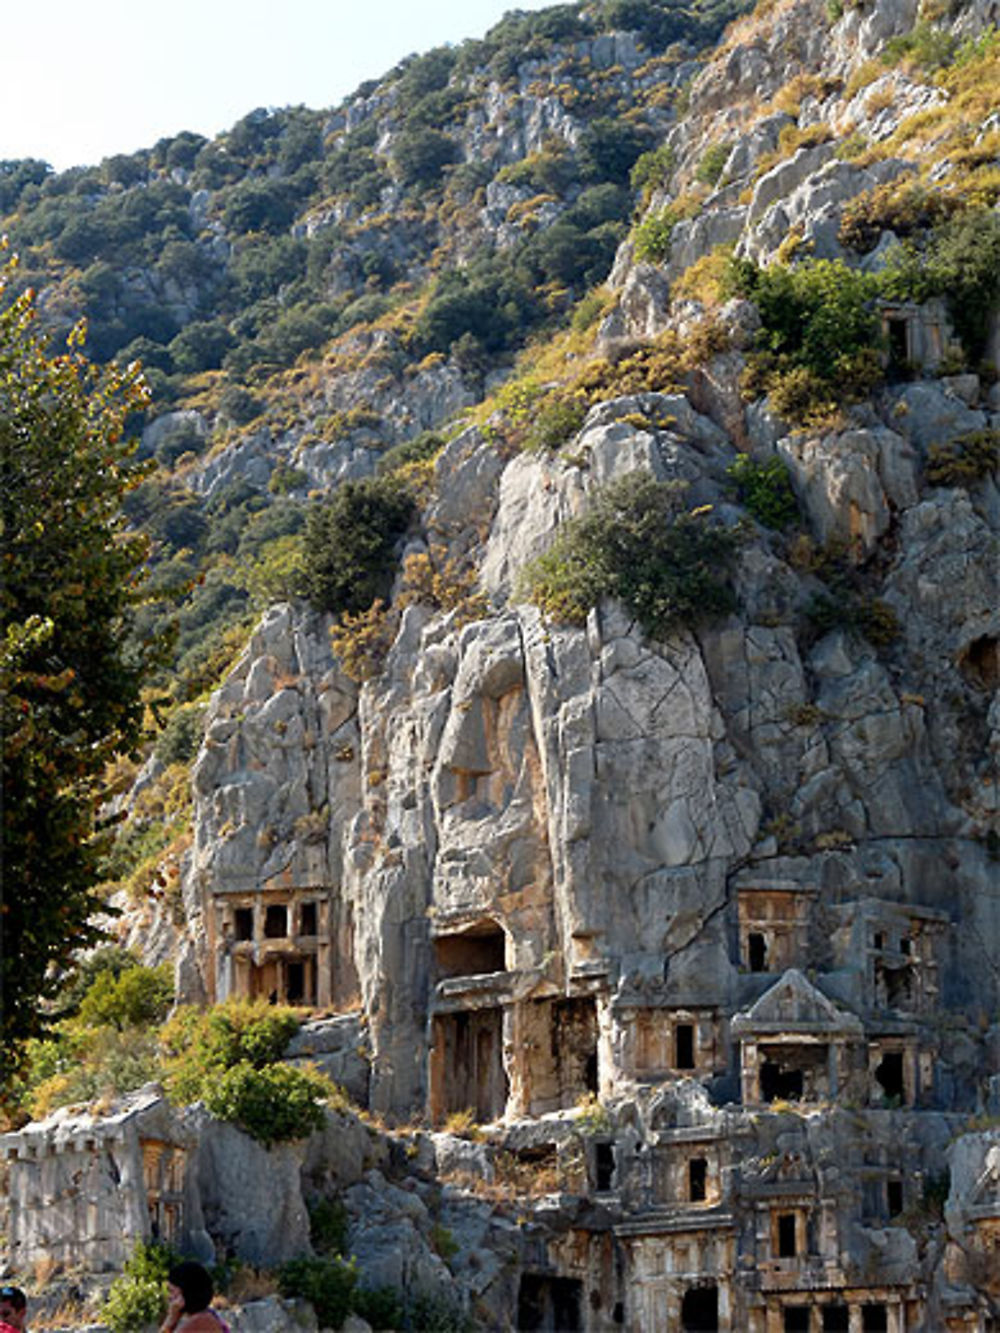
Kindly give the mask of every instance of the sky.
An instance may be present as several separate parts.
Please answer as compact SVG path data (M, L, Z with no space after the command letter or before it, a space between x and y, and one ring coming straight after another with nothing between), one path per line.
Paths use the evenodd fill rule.
M107 156L151 147L159 139L188 129L211 138L259 106L305 105L316 109L334 106L366 79L382 76L407 54L481 35L510 9L538 10L554 0L161 0L5 0L0 35L0 159L41 158L60 171L74 165L94 165Z

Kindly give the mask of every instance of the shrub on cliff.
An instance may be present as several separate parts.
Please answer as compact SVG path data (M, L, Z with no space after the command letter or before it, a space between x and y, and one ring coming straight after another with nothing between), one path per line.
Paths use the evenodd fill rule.
M580 624L590 609L604 596L618 597L637 618L648 635L660 637L680 626L688 626L734 610L735 599L730 580L738 543L733 533L713 523L707 509L685 512L682 507L683 487L655 481L647 475L633 474L599 492L589 513L564 525L550 551L526 568L525 591L544 611L558 619Z
M809 260L793 266L777 263L764 270L749 260L733 260L727 282L730 292L751 298L758 307L762 325L755 352L750 357L744 386L749 393L770 393L776 410L795 424L833 411L839 404L865 396L880 379L878 320L874 302L879 292L879 279L854 270L841 261Z
M353 1296L357 1281L356 1265L337 1259L304 1258L292 1259L282 1266L279 1275L279 1288L283 1296L305 1299L313 1305L322 1327L339 1328L353 1309Z
M378 597L387 597L392 580L397 542L405 533L415 507L409 492L391 475L342 484L329 503L313 508L306 519L303 589L310 601L319 609L336 613L365 611Z
M161 1045L166 1058L166 1087L171 1096L178 1101L193 1101L201 1097L206 1084L225 1070L244 1063L258 1070L279 1060L300 1023L294 1010L259 1002L231 1001L208 1010L187 1006L178 1010L165 1025L161 1033Z
M727 470L727 476L733 484L740 500L758 522L777 530L786 529L799 520L799 506L790 482L788 468L780 458L775 457L759 463L746 454L739 454Z
M303 1137L324 1124L324 1104L342 1096L334 1083L317 1071L278 1063L300 1022L294 1010L257 1001L232 1001L211 1009L182 1008L166 1023L161 1034L161 1046L165 1059L165 1087L175 1102L203 1101L212 1115L236 1125L269 1148L275 1142Z
M940 295L946 300L953 325L970 360L974 363L982 356L989 336L990 320L1000 306L1000 217L993 211L982 209L960 214L939 227L922 247L912 243L903 248L897 261L886 270L883 280L884 293L892 298L922 301Z
M276 1064L257 1069L248 1063L241 1063L204 1082L202 1098L208 1110L218 1118L234 1124L268 1147L278 1142L303 1138L322 1127L325 1121L324 1104L336 1091L335 1085L318 1071Z
M111 971L104 971L96 977L81 1001L79 1015L83 1023L93 1026L110 1026L121 1032L127 1027L143 1027L164 1020L173 1002L174 992L171 965L165 964L152 968L136 964L126 968L116 977Z

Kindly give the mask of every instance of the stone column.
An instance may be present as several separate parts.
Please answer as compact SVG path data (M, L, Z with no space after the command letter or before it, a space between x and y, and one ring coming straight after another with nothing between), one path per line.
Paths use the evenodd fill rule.
M523 1004L516 1003L504 1005L502 1023L502 1059L508 1086L505 1116L513 1119L522 1118L530 1114L527 1072L527 1053L524 1028Z
M760 1064L759 1049L756 1041L744 1040L741 1044L741 1093L743 1105L754 1105L759 1104L761 1099L760 1088Z

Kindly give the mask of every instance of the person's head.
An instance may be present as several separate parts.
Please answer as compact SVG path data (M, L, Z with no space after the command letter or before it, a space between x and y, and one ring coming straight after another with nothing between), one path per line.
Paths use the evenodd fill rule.
M18 1329L23 1329L25 1321L27 1300L23 1291L15 1286L5 1284L0 1287L0 1319Z
M211 1276L201 1264L193 1261L185 1261L170 1269L167 1279L169 1285L179 1290L183 1296L185 1313L195 1313L207 1309L211 1302L213 1294L213 1284Z

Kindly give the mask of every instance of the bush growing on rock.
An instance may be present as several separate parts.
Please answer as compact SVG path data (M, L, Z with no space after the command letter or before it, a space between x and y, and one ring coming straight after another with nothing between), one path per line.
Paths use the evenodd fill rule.
M926 471L927 481L938 486L952 486L967 485L977 482L1000 468L1000 430L984 430L967 433L946 443L933 445L929 450Z
M248 1063L240 1063L205 1082L201 1095L208 1110L220 1119L235 1124L267 1147L279 1142L303 1138L324 1125L326 1101L337 1094L336 1086L318 1071L277 1064L256 1068Z
M339 1328L352 1310L354 1292L357 1282L357 1272L353 1262L348 1263L338 1259L315 1259L306 1257L292 1260L283 1265L279 1273L279 1289L285 1297L305 1299L312 1304L322 1327Z
M429 186L439 180L445 167L457 161L461 155L460 147L456 141L440 131L432 128L415 128L404 130L395 143L393 151L393 163L403 185Z
M923 247L911 242L902 249L896 262L887 269L882 280L882 290L889 298L922 301L938 295L945 298L953 325L971 362L975 362L983 354L989 334L990 320L1000 304L1000 216L991 210L977 209L956 215L938 228Z
M705 185L714 186L718 183L723 170L732 150L732 144L726 140L712 145L707 149L700 160L695 172L696 179Z
M93 1026L111 1026L120 1032L126 1027L140 1027L164 1020L173 1001L174 993L171 966L167 963L151 969L137 963L123 970L117 978L110 971L100 972L81 1001L79 1015L83 1022Z
M731 292L755 301L762 323L757 349L750 357L744 387L748 393L771 393L775 410L797 425L830 412L839 404L865 396L883 376L878 356L879 331L874 302L879 292L879 278L853 270L841 261L808 260L792 267L777 263L764 270L749 260L733 260L727 284Z
M342 484L329 503L312 509L308 515L305 536L305 564L303 582L305 595L319 609L336 613L347 612L356 614L368 608L379 597L387 596L395 565L396 546L409 524L414 506L410 494L392 475Z
M342 1255L346 1247L348 1228L348 1215L342 1200L319 1197L309 1201L307 1206L310 1220L310 1240L317 1252L323 1254Z
M633 474L599 492L589 513L564 525L552 548L526 569L524 587L531 599L553 618L579 624L603 596L618 597L637 618L648 635L659 638L680 626L688 626L734 610L735 598L730 580L738 543L733 533L712 523L707 509L684 513L680 503L684 487Z
M280 1059L299 1025L299 1019L294 1010L279 1006L270 1006L262 1001L231 1001L208 1010L187 1006L178 1010L163 1028L160 1041L166 1057L166 1085L171 1098L183 1102L195 1101L202 1095L205 1085L227 1069L244 1062L257 1070Z
M278 1064L300 1021L294 1010L258 1002L232 1001L203 1012L191 1006L179 1010L162 1029L161 1046L165 1056L165 1086L172 1099L183 1103L201 1099L214 1116L235 1124L268 1147L277 1142L303 1137L323 1125L325 1103L341 1096L335 1084L317 1071Z
M156 742L154 752L161 763L168 766L175 763L189 763L195 756L201 742L204 721L205 707L200 705L183 705L172 713Z
M524 443L527 449L556 450L571 438L581 429L586 413L586 405L579 394L569 395L553 392L542 401L527 431Z
M739 498L756 520L768 527L782 531L798 521L799 515L798 503L791 486L787 466L777 457L759 463L746 454L740 454L727 470L727 475L736 488Z
M814 630L822 635L837 628L861 636L877 649L887 649L899 635L900 627L897 615L890 605L875 595L871 575L851 559L848 546L844 542L833 541L815 555L807 568L822 580L825 588L811 599L806 609L806 615Z
M905 176L902 181L891 181L864 192L849 200L843 209L838 237L839 242L862 255L875 248L884 230L890 230L900 239L941 224L962 207L958 196Z
M676 215L668 208L661 212L645 218L636 229L634 241L635 257L639 262L662 263L669 257L673 231L676 224Z

